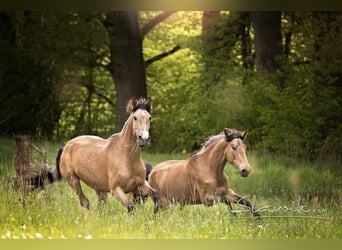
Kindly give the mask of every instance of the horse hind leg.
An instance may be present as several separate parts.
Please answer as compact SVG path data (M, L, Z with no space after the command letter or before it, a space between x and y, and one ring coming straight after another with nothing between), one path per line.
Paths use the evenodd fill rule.
M82 190L79 177L74 174L71 174L69 178L67 178L67 180L70 185L75 191L79 198L81 206L86 207L84 208L90 209L90 203L88 199L85 196Z
M95 190L98 197L99 203L100 204L106 204L107 202L107 192L102 192L98 190Z
M233 208L230 200L228 199L230 198L222 197L222 202L226 204L227 205L228 205L230 211L233 215L237 215L235 214L237 213L233 212Z

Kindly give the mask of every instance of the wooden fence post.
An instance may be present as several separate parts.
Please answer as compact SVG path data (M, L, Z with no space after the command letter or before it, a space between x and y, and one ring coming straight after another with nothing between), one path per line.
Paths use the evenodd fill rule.
M26 186L30 184L26 183L27 180L26 177L29 175L30 171L30 156L31 154L30 139L28 135L20 135L15 137L16 143L16 156L15 158L16 172L20 186L25 188L26 190Z

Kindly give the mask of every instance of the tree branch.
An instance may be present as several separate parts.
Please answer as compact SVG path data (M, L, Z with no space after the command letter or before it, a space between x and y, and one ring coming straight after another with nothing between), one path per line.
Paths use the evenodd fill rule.
M145 67L149 67L148 66L156 61L161 60L161 59L170 55L173 54L180 49L181 49L181 46L177 45L174 48L169 51L163 53L153 57L145 61Z
M177 12L175 11L164 11L164 12L160 14L152 19L143 27L141 32L142 38L143 39L146 34L157 25L164 20L173 14Z
M30 145L32 148L34 150L40 154L41 158L45 165L46 163L47 165L47 161L46 150L43 150L34 145L35 144L30 143Z
M109 98L103 94L97 91L95 91L95 93L96 95L104 100L109 104L114 107L115 105L115 103Z

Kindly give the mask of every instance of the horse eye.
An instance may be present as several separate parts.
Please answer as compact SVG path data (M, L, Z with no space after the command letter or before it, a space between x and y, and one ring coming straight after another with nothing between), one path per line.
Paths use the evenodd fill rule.
M149 119L151 122L152 117L150 115Z
M135 116L134 115L134 120L137 121L137 117Z
M232 148L234 151L237 150L237 146L236 145L232 145Z

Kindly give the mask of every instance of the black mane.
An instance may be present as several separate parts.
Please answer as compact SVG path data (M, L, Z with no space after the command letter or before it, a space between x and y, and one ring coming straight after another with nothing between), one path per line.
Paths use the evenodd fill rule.
M134 112L139 109L142 109L147 111L147 112L151 113L151 104L150 99L141 98L137 99L134 103L134 105L132 111Z
M244 139L243 135L239 132L231 134L227 136L226 137L226 141L229 142L233 140L234 139L239 139L243 140Z

